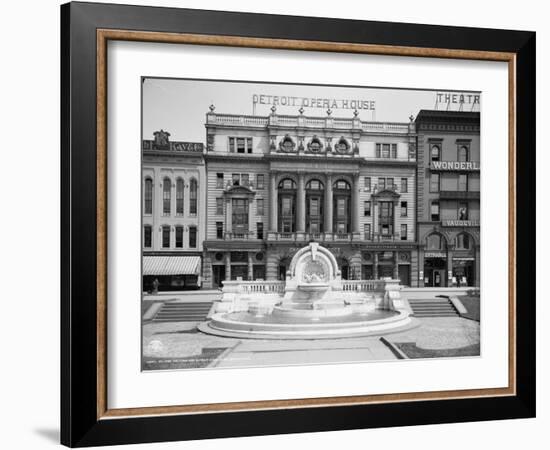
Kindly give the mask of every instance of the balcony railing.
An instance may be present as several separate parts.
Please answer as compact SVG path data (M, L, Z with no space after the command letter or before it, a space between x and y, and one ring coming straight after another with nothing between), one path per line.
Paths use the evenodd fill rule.
M459 191L443 190L439 192L440 199L451 199L455 200L470 199L480 199L480 191Z
M224 240L245 240L258 239L257 234L257 233L248 231L250 232L225 232L224 235Z

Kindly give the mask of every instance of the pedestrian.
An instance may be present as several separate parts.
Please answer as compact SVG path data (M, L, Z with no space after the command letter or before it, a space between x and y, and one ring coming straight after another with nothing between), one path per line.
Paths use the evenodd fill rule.
M158 293L158 289L159 283L158 278L155 278L152 284L153 286L152 294L156 294Z

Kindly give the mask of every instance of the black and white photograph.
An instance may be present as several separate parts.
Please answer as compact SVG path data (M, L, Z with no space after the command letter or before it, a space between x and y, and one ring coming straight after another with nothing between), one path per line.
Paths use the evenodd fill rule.
M482 91L391 88L150 77L141 76L142 111L141 180L142 196L142 298L142 367L142 371L216 369L389 361L404 360L439 358L473 358L481 356L480 328L481 276L480 213L480 115Z

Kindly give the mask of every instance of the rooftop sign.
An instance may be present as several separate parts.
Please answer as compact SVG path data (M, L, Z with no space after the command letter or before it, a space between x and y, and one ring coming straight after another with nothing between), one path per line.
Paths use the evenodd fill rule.
M280 96L261 94L252 94L252 100L254 108L257 104L264 105L299 107L334 109L366 110L373 111L376 109L376 102L373 100L351 99L324 98L316 97Z
M480 94L468 92L435 92L436 99L435 108L437 110L473 111L475 110L479 111L480 103Z

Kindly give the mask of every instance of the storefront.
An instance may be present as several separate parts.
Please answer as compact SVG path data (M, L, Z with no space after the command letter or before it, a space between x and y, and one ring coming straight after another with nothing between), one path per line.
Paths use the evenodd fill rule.
M424 287L447 287L447 282L446 270L447 262L447 256L445 252L425 252L424 257Z
M200 282L199 278L201 266L201 256L143 256L143 283L142 287L143 291L152 293L160 291L178 291L200 289Z
M453 285L460 287L469 286L475 286L475 257L453 257L452 270L452 279Z

